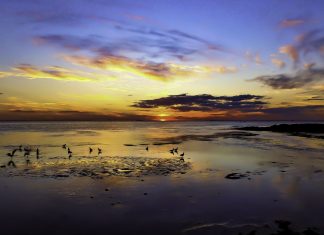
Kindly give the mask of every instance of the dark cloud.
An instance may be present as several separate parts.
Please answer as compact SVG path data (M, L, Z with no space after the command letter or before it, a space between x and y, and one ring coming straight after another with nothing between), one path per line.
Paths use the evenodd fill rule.
M312 69L300 71L294 75L281 74L273 75L266 75L257 77L249 81L257 81L262 83L274 89L287 89L300 88L305 86L314 82L323 81L324 81L324 71L323 67L318 69Z
M153 108L164 107L172 109L180 112L197 111L207 112L219 110L228 110L237 109L241 111L246 112L255 111L263 107L267 103L263 101L264 96L251 95L223 96L215 96L207 94L197 95L193 95L182 94L178 95L172 95L156 99L148 100L142 100L133 104L132 107L149 109Z
M324 120L324 105L310 105L306 106L291 106L285 107L267 108L261 111L265 114L263 118L265 119L272 120Z
M105 114L93 112L87 112L70 110L54 111L25 110L15 109L17 110L6 111L2 111L0 117L0 121L42 121L40 120L49 121L150 121L154 119L154 117L144 115L140 115L128 113L119 113Z
M133 104L132 107L144 109L151 109L163 107L180 112L196 111L205 112L207 115L201 117L187 116L174 116L174 120L196 121L203 120L207 121L220 120L324 120L324 105L292 106L287 105L280 107L268 107L266 100L267 98L263 96L251 95L250 94L233 96L215 96L207 94L199 95L193 95L181 94L179 95L172 95L150 100L142 100Z

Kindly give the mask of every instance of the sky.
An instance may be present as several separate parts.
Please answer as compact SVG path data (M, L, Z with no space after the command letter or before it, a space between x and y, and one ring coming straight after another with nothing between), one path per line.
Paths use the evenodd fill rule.
M0 120L94 120L127 121L226 120L324 120L324 2L320 0L277 0L267 1L251 0L247 1L229 0L89 0L0 0Z

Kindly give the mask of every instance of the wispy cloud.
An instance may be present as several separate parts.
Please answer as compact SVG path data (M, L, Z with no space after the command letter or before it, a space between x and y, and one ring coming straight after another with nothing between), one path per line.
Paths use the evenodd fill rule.
M115 29L119 31L127 31L127 37L122 39L112 37L106 38L95 35L85 36L83 37L71 35L56 34L38 35L33 38L34 43L38 45L49 45L62 47L62 48L75 51L86 51L86 50L99 55L107 54L113 54L117 56L124 56L128 54L134 54L141 55L152 60L163 55L164 59L169 58L176 59L181 61L186 60L192 60L196 56L205 57L210 56L211 52L227 52L222 45L212 43L202 38L177 30L163 30L121 25L116 25Z
M262 83L274 89L287 89L300 88L313 83L315 82L324 81L324 68L319 68L321 69L315 69L303 70L298 72L294 75L281 74L269 75L260 76L255 78L249 81L257 81Z
M262 59L259 53L253 53L249 51L246 51L245 53L245 57L250 61L258 65L264 64L263 63Z
M324 100L324 96L313 96L311 97L304 100L305 101L323 101Z
M276 58L272 58L271 61L271 62L279 68L284 68L286 64L284 61Z
M297 65L301 65L297 62L302 61L309 61L309 54L314 57L323 57L324 55L324 37L323 30L315 29L317 30L311 30L297 36L294 43L288 44L280 47L279 50L280 53L285 54L290 58L296 69ZM306 63L310 65L312 63Z
M185 47L180 44L185 40L190 40L204 44L210 48L207 50L217 50L218 46L212 44L198 37L178 31L162 31L139 29L127 29L127 30L141 34L157 37L159 39L146 38L139 40L133 38L129 40L116 42L104 40L103 38L96 36L81 37L69 35L61 35L53 34L34 37L34 43L41 45L47 44L60 47L75 52L89 52L95 56L73 55L67 55L63 57L66 61L87 67L101 69L107 71L124 72L144 77L161 81L170 81L187 76L198 76L201 74L214 73L233 73L238 71L235 66L214 65L206 66L198 65L194 66L184 65L182 63L160 62L155 62L155 53L166 55L182 60L195 53L198 53L199 50ZM142 55L139 59L133 53ZM151 50L153 48L159 49L157 51ZM145 60L140 58L146 58Z
M9 77L14 75L14 73L5 71L0 71L0 78L2 78Z
M200 66L186 66L178 64L168 63L157 63L146 61L136 60L121 56L107 55L93 58L89 57L81 56L64 56L65 60L77 65L81 65L89 68L102 69L100 70L119 72L132 74L147 78L165 82L174 80L179 78L183 78L190 75L196 75L209 72L208 67Z
M77 71L57 66L49 66L45 68L38 68L32 65L28 64L22 64L15 67L9 72L0 72L4 77L11 77L9 76L18 77L22 77L30 79L51 79L63 81L73 81L84 82L104 80L110 80L114 78L114 77L108 75L92 73L82 71L78 70Z
M299 53L296 47L292 45L286 45L281 47L280 46L279 51L280 53L285 54L296 64L298 62L299 58Z
M282 20L279 24L280 27L285 28L295 27L303 24L306 22L306 19L296 18L289 18L291 19L286 19Z
M307 54L313 52L317 53L321 53L324 49L324 37L323 30L317 30L319 29L315 30L312 30L307 32L303 34L298 37L297 42L296 48L304 54L306 55Z

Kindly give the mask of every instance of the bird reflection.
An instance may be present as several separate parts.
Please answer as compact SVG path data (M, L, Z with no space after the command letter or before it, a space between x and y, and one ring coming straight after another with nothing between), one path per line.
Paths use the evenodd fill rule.
M11 153L7 153L7 157L8 156L12 158L15 154L15 153L17 150L18 149L14 149Z
M36 158L39 159L40 152L38 147L37 149L36 152Z
M7 165L10 166L14 167L15 169L16 167L16 165L12 158L11 158Z

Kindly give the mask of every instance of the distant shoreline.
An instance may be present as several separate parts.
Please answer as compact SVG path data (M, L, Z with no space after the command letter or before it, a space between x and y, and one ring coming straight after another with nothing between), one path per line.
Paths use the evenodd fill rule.
M324 135L320 135L324 133L324 124L318 123L310 123L306 124L279 124L266 127L262 127L252 126L235 128L238 130L251 131L267 131L281 133L287 133L292 135L305 137L316 138L324 139Z
M0 120L0 123L27 122L145 122L162 123L166 123L187 122L296 122L304 124L313 123L318 123L323 122L324 124L324 120L175 120L169 121L149 120Z

